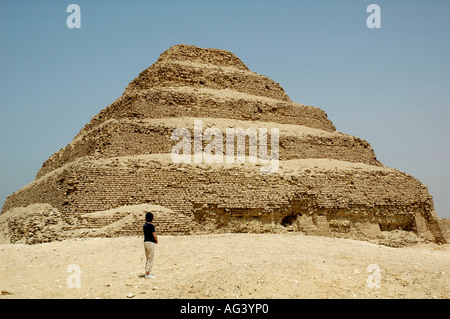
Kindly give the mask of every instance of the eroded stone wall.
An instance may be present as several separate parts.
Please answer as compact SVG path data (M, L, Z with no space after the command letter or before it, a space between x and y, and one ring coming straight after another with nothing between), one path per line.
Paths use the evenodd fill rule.
M292 174L261 174L253 167L218 168L206 165L183 165L151 160L121 159L93 160L74 164L39 180L9 197L2 210L46 201L52 197L51 204L67 216L72 217L122 206L149 203L166 207L191 219L195 228L207 223L220 227L231 220L271 222L281 226L288 216L310 216L318 228L317 216L323 216L333 230L339 230L334 221L345 220L349 222L349 227L366 222L378 225L382 231L395 229L416 230L415 215L422 215L427 226L436 218L432 214L432 200L425 187L417 180L406 174L381 168L366 171L306 169ZM431 229L435 237L439 237L435 230Z
M171 139L173 131L178 127L166 123L162 118L159 123L154 121L150 122L142 120L110 120L81 136L45 161L37 176L37 178L78 158L88 156L102 158L146 154L171 153L172 149L180 141ZM362 139L347 135L337 133L324 135L304 134L288 134L281 132L279 138L279 160L285 160L303 158L328 158L380 166L381 164L377 159L369 143ZM187 125L193 143L194 133L193 128L194 118L192 118ZM268 129L267 142L267 149L270 154L271 133ZM226 148L225 129L223 132L223 153L225 156ZM249 142L247 137L245 154L249 154ZM234 153L238 150L236 137L234 139ZM203 139L203 149L211 141ZM282 125L274 124L275 129Z
M71 143L51 156L43 165L33 182L8 197L2 209L2 213L37 203L46 203L57 211L64 226L76 230L83 226L87 229L113 232L108 234L127 234L137 232L131 218L129 225L121 224L130 214L115 220L102 215L115 208L146 203L160 206L171 210L160 221L162 231L184 233L191 231L217 231L221 229L257 231L273 231L277 228L327 236L352 234L361 239L382 237L383 232L402 231L419 233L432 240L444 243L446 234L433 209L433 202L426 187L413 177L382 165L366 140L339 133L322 109L292 102L279 84L267 77L251 72L233 53L223 50L198 48L193 46L177 45L164 52L157 61L132 81L117 100L94 116L80 131ZM176 142L170 139L173 129L180 127L172 122L184 118L244 121L254 126L280 126L280 168L276 174L260 174L261 165L238 165L176 164L170 161L170 150ZM240 127L234 123L222 123L224 127ZM21 223L13 227L21 229Z

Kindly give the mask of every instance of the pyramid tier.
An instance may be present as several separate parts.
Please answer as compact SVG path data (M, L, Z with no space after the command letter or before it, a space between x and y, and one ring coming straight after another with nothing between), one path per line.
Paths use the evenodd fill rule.
M173 46L161 54L157 61L158 62L174 61L199 63L204 64L213 65L219 67L232 67L241 70L248 71L248 68L236 55L229 51L221 49L210 48L206 49L190 45L181 44Z
M68 145L45 161L37 176L39 177L78 158L86 156L101 158L135 155L165 153L171 153L174 146L180 141L171 138L175 128L189 128L192 144L194 136L194 121L200 121L203 131L209 128L218 128L222 134L223 156L226 152L226 130L231 127L236 132L239 127L244 130L253 129L256 133L261 128L267 129L267 146L269 156L271 149L271 130L276 127L279 132L279 160L310 158L327 158L353 162L357 162L380 166L382 164L377 160L373 150L366 141L356 137L336 132L329 132L298 125L291 125L268 122L257 122L210 118L172 118L150 119L130 119L125 118L117 120L113 119L108 120L79 136ZM202 151L212 141L208 139L203 139ZM249 155L249 142L247 138L245 145L245 155ZM238 151L237 138L234 138L234 154ZM257 134L257 144L261 143L261 136ZM194 154L194 150L191 146L192 154Z
M426 225L432 225L436 219L431 197L426 187L413 177L390 168L325 159L301 159L281 161L277 174L260 174L261 165L249 164L173 164L168 153L147 155L98 159L81 158L37 179L7 198L2 212L15 207L23 207L35 203L49 203L67 216L72 216L124 206L148 203L162 206L192 218L193 230L206 221L213 225L224 220L249 219L280 224L290 216L307 216L314 218L321 216L322 222L335 224L334 220L348 220L352 223L364 222L375 224L382 230L399 228L408 230L417 229L418 217ZM438 231L432 234L436 238L443 235ZM433 230L431 226L422 229Z
M156 62L151 66L145 70L129 84L124 93L159 87L190 87L220 89L231 89L239 92L282 100L285 101L290 101L290 99L279 84L269 78L250 71L240 59L229 51L223 50L198 48L194 46L182 45L177 45L162 53Z
M243 93L290 102L290 99L279 84L272 80L262 75L257 74L250 71L244 71L233 68L224 68L200 64L195 64L187 62L168 62L164 63L156 63L144 71L127 86L125 93L144 90L161 87L183 87L215 89L219 90L224 89L228 89Z
M185 87L181 88L162 88L145 90L138 93L126 93L92 118L90 122L78 133L76 137L80 136L106 121L110 119L134 118L141 119L189 117L206 118L222 118L251 121L270 122L285 124L301 125L332 132L336 130L324 111L318 108L291 102L287 102L245 94L230 90L199 89Z

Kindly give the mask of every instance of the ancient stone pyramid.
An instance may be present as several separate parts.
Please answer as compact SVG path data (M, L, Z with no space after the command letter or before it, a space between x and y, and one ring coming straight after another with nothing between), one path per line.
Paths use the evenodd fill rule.
M44 162L34 181L8 197L3 206L2 213L15 211L33 204L47 204L47 213L40 215L46 222L38 227L40 234L28 233L45 241L59 236L65 232L74 237L88 230L108 227L118 234L141 232L141 222L133 229L133 219L119 223L135 212L149 210L157 212L155 222L161 233L187 233L227 229L233 231L297 231L309 234L363 238L382 238L384 233L395 230L409 231L433 241L445 242L427 187L411 176L397 170L383 166L377 159L369 143L362 139L338 132L323 110L291 101L279 84L268 78L250 71L240 59L226 50L200 48L189 45L176 45L164 52L154 64L145 70L129 84L121 97L92 118L70 143ZM204 129L213 127L225 132L226 128L277 128L279 132L279 168L274 174L261 174L261 163L205 163L175 163L170 155L177 142L171 137L174 130L181 127L194 131L194 121L200 119ZM31 231L25 226L19 227L17 218L3 231L17 234L17 229L24 233ZM56 235L54 225L62 225Z

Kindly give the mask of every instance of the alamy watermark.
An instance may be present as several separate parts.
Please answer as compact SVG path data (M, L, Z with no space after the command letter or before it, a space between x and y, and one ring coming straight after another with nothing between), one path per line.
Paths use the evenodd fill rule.
M75 4L71 4L66 8L66 12L71 13L68 17L67 16L66 23L67 27L71 29L76 28L81 28L81 9L79 5Z
M366 12L368 13L372 13L367 17L366 22L367 27L371 29L376 28L381 28L381 9L379 5L375 4L371 4L367 7Z
M367 272L371 273L368 277L366 281L367 287L373 289L375 288L378 289L381 287L381 269L379 265L375 264L371 264L367 266Z
M69 264L67 268L67 272L71 273L67 278L66 282L68 287L71 288L81 288L81 269L79 265L75 264Z
M376 28L381 28L381 7L377 4L371 4L366 7L366 12L371 14L367 17L366 22L367 27L371 29ZM67 6L66 11L67 13L71 13L67 18L66 23L67 27L71 29L76 28L81 28L81 9L79 5L75 4L71 4Z
M270 154L268 154L268 128L262 128L257 129L252 127L246 129L240 128L226 128L225 133L225 141L223 132L218 127L206 128L203 132L203 124L202 120L194 120L193 140L189 128L176 128L172 133L171 140L181 140L172 148L171 157L173 162L178 163L223 163L245 163L247 156L249 163L267 165L260 168L261 173L266 174L277 173L279 166L279 128L271 128L270 133L271 137L270 148ZM246 154L246 141L248 138L248 157ZM203 149L203 141L211 141L206 145ZM225 154L224 151L224 142L225 144Z

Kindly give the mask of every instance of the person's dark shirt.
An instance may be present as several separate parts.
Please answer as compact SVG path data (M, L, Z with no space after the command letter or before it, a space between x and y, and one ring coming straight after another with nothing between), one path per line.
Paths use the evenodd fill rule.
M149 241L155 243L156 243L156 241L153 235L153 232L155 232L155 228L153 224L149 223L145 223L143 227L144 235L144 241Z

